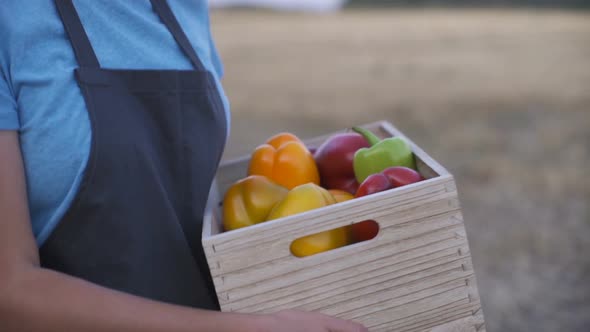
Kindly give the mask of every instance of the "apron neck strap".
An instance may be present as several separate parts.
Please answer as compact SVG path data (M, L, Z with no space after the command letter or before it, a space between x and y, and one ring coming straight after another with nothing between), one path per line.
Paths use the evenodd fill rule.
M162 21L166 26L176 41L197 70L204 71L206 70L199 58L186 35L178 22L167 1L165 0L150 0L154 10L159 16Z
M71 42L78 64L82 67L90 67L99 68L100 66L99 62L93 49L75 8L71 0L55 0L56 5L67 34Z
M82 67L90 67L99 68L100 64L98 60L72 1L73 0L55 0L56 5L67 34L71 42L78 64ZM166 0L150 0L154 10L159 16L181 48L197 70L205 71L205 68L199 58L168 4Z

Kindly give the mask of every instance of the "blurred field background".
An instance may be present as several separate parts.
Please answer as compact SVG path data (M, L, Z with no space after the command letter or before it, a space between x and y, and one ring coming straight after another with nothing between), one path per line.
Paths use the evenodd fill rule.
M224 84L232 104L233 117L231 138L225 155L227 159L250 153L255 146L279 131L291 131L304 138L378 120L389 120L451 171L457 179L488 331L590 331L590 12L568 10L496 9L348 8L340 12L322 15L251 10L215 10L212 14L213 35L225 64Z

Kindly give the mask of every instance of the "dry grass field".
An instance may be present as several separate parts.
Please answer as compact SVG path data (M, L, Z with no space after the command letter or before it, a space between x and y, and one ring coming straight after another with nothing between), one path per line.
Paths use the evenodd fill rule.
M269 136L279 131L291 131L303 137L311 137L353 125L382 119L389 120L450 170L457 179L476 271L489 331L590 331L590 13L552 11L466 10L348 10L337 14L315 15L246 11L218 11L212 15L213 32L226 69L224 82L233 110L232 136L226 152L226 159L245 154Z

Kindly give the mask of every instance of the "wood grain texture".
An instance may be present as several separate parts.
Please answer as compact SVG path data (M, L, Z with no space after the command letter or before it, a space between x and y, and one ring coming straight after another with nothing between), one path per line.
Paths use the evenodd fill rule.
M264 313L291 308L314 311L361 322L374 331L481 331L485 329L475 278L454 179L445 169L388 123L379 122L364 126L381 137L401 136L407 139L415 153L420 170L427 177L425 181L276 220L221 234L220 195L235 181L245 176L248 159L243 158L228 162L221 167L211 193L203 230L203 244L222 311L253 313ZM297 258L291 254L289 248L292 241L303 236L352 224L365 220L375 220L381 228L375 239L304 258ZM306 141L307 146L319 146L329 135Z

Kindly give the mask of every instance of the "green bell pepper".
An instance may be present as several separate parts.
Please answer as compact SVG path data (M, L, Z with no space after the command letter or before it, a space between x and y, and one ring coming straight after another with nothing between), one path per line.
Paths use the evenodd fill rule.
M353 127L352 129L366 138L369 143L370 147L357 150L353 159L353 167L356 179L361 184L366 178L372 174L379 173L389 167L398 166L404 166L416 170L416 165L414 155L408 143L403 139L399 137L392 137L381 140L374 134L368 130L358 127Z

